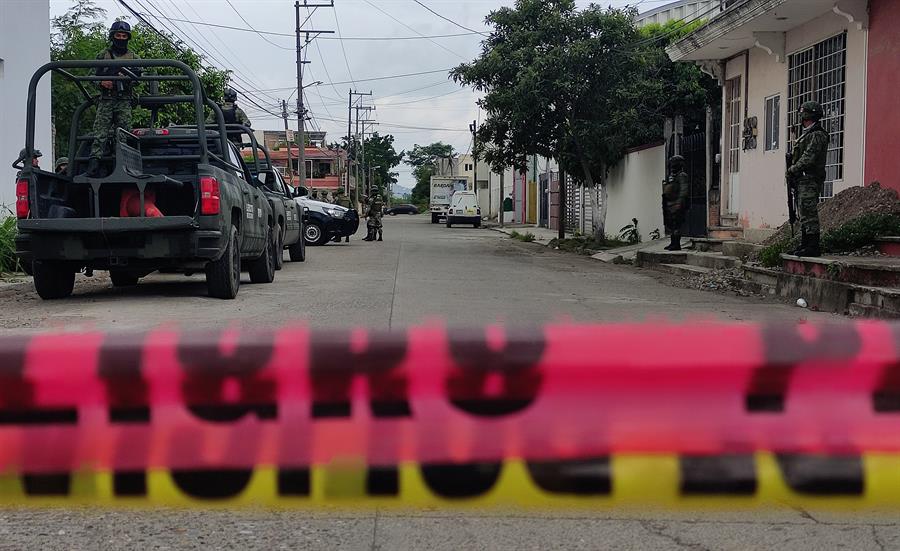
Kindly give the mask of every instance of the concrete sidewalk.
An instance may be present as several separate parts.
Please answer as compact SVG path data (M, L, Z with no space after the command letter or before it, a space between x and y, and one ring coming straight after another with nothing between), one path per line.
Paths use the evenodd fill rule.
M534 242L545 246L549 246L550 242L558 237L558 231L533 225L523 224L507 224L502 227L496 225L489 228L509 235L514 231L524 235L531 232L535 237ZM575 234L567 233L566 235L567 239Z
M598 252L590 257L596 260L611 263L633 263L638 250L662 251L670 242L668 238L643 242ZM514 231L523 234L532 233L535 237L534 242L549 247L551 240L558 238L558 231L546 228L531 225L517 224L512 225L508 224L503 227L493 226L489 228L510 235ZM570 238L575 235L567 232L566 237Z

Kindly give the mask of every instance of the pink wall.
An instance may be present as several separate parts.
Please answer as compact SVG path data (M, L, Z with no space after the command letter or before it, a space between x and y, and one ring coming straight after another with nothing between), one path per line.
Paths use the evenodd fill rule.
M870 0L870 27L868 41L868 76L865 184L878 180L884 187L890 187L900 192L900 106L897 99L897 94L900 87L900 4L897 0Z

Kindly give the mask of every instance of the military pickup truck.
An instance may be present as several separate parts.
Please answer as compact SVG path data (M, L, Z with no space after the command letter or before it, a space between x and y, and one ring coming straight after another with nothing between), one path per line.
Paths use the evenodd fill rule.
M277 249L274 218L267 197L227 136L222 111L206 97L197 74L182 62L171 60L93 60L50 62L37 70L29 83L25 145L27 159L34 150L36 88L42 77L51 72L76 84L85 99L73 112L68 153L70 161L67 173L58 175L29 165L13 164L17 168L16 203L18 234L15 247L21 262L31 264L36 292L45 300L70 296L77 271L108 270L114 286L129 286L156 270L185 273L205 272L209 296L232 300L238 293L242 270L248 271L252 282L268 283L274 280ZM101 175L85 175L92 135L79 135L79 129L91 127L80 119L97 98L83 85L103 80L174 81L190 91L184 95L154 95L155 86L134 101L151 111L153 121L160 106L187 103L196 122L196 127L117 129L113 153L102 158ZM120 70L116 76L97 77L83 72L104 67ZM211 109L217 122L207 127L204 106Z

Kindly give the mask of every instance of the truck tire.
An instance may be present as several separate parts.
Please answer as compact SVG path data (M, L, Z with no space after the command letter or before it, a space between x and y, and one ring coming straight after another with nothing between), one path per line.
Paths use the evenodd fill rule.
M301 238L294 244L289 247L289 252L290 258L292 262L305 262L305 250L306 244L305 240L301 235Z
M310 221L304 228L304 235L303 237L309 245L318 246L324 245L329 239L324 230L318 222Z
M39 260L35 260L32 265L34 285L37 293L42 299L47 300L65 298L71 295L74 287L75 271L63 263L59 262Z
M439 221L439 217L437 214L433 213L431 215L431 223L433 224L437 224Z
M116 269L111 269L109 272L114 287L125 287L137 285L140 278L137 274L126 270Z
M233 299L237 296L240 285L241 268L240 249L238 241L237 229L232 225L225 251L219 259L208 264L205 269L209 296L224 299Z
M481 226L481 220L477 220L473 225L474 228L480 228Z
M274 255L275 261L275 270L281 270L283 266L283 261L284 239L283 233L280 225L276 224L274 231L275 232L276 240Z
M250 262L249 271L250 278L252 283L270 283L274 281L275 263L275 253L274 249L276 245L273 229L270 227L263 252L258 258Z
M449 215L446 219L446 226L447 228L451 228L452 227L452 223L450 218Z

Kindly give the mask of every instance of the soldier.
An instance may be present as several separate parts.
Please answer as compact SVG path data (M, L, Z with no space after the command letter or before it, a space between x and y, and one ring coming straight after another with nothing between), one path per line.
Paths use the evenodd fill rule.
M823 190L826 174L825 167L830 139L829 135L820 122L824 114L821 105L813 101L802 103L799 113L803 129L794 146L791 165L788 169L786 176L790 185L796 186L799 205L799 214L801 226L801 245L793 252L796 256L815 257L820 256L820 228L818 212L818 203Z
M39 168L39 159L42 155L40 150L35 149L33 155L31 159L31 165L35 168ZM27 156L27 150L24 148L20 150L19 156L16 162L21 162L26 160Z
M65 175L67 171L68 167L69 161L67 157L61 157L56 161L55 168L55 173L59 175Z
M343 188L339 188L334 192L335 204L348 209L352 209L352 202L345 192ZM341 238L338 236L333 240L336 242L340 242ZM349 234L345 239L348 244L350 240Z
M666 228L671 234L671 243L664 249L671 251L681 251L680 240L680 227L684 223L690 187L688 175L683 169L684 159L681 155L674 155L669 160L669 173L664 183L662 196L664 223Z
M318 190L314 189L312 189L310 195L310 199L313 200L317 201L319 200L318 195Z
M250 120L242 109L236 105L237 95L236 91L231 88L225 88L223 97L224 101L221 107L225 124L241 124L248 127L252 126ZM228 132L228 139L240 147L243 139L241 132ZM212 114L206 122L211 123L216 122L215 118Z
M367 241L374 241L377 233L377 241L383 241L383 226L382 219L383 203L379 194L376 193L369 201L365 214L367 218L367 237L362 240Z
M130 131L132 127L132 108L134 83L129 81L110 81L100 81L100 94L93 129L93 140L87 174L95 177L99 170L101 158L115 138L116 127L120 127ZM110 28L109 34L110 46L97 55L97 60L140 59L127 47L131 36L131 27L126 21L115 21ZM117 76L121 74L120 69L102 68L96 71L97 76ZM130 68L131 73L140 74L139 68Z

